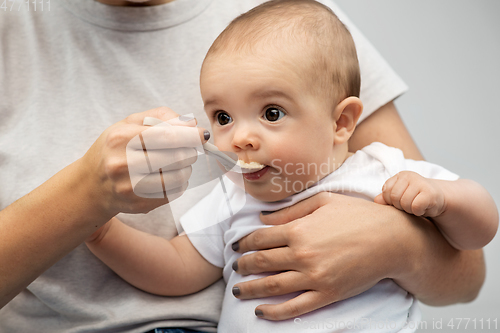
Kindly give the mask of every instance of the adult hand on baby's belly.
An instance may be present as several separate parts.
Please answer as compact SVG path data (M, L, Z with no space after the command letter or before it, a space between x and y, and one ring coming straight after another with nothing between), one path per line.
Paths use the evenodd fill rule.
M239 289L238 299L253 299L286 294L298 291L307 291L290 300L276 305L265 304L257 307L256 314L268 320L281 320L295 317L338 301L346 299L364 292L386 277L393 278L404 271L406 254L401 251L409 247L400 240L409 239L402 234L408 231L398 219L389 219L394 208L375 204L369 201L338 194L324 192L270 215L261 215L261 221L276 227L259 229L238 242L240 252L261 250L241 257L237 263L237 273L244 275L280 271L281 273L235 285Z

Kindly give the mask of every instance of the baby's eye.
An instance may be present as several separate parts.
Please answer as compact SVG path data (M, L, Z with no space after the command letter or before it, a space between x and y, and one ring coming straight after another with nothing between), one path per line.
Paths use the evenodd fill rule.
M265 119L271 122L274 122L279 120L285 116L286 114L281 110L276 107L269 107L265 110L264 117Z
M216 116L217 122L221 125L226 125L232 122L232 119L230 115L225 112L221 111L216 114Z

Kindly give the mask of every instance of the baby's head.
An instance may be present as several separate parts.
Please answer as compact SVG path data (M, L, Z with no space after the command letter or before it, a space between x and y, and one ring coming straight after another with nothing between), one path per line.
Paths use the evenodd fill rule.
M360 77L355 47L350 34L346 28L328 8L314 1L283 0L266 2L235 19L221 34L212 45L204 61L200 77L201 92L207 114L211 122L215 143L220 150L234 152L244 162L258 162L267 166L260 171L244 175L246 192L259 199L265 201L276 201L303 190L333 171L343 163L348 153L347 142L353 131L363 108L359 99Z

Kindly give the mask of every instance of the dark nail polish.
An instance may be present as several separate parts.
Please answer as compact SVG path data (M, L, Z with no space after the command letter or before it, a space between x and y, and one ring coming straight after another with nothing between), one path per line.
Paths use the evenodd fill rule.
M235 242L231 245L233 250L234 251L238 251L239 249L239 242Z
M210 136L210 132L207 130L205 130L203 134L204 134L204 138L205 140L209 140Z
M269 215L273 213L272 211L262 211L262 213L261 211L262 215Z
M236 260L234 263L233 261L232 268L235 272L236 271L238 270L238 263Z
M255 311L255 315L258 317L262 317L264 316L263 311L259 310L256 309Z
M241 293L240 288L238 287L233 287L232 290L233 295L235 296L239 296Z

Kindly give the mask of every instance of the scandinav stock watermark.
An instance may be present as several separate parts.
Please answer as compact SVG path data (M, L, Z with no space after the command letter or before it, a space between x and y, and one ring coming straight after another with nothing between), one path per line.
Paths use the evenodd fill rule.
M399 323L395 321L385 320L377 320L370 318L364 318L348 320L337 320L333 318L328 318L321 321L304 320L298 317L294 319L294 323L301 326L301 330L308 330L312 331L329 329L334 330L351 330L355 331L362 330L367 330L393 332L405 329L417 330L422 329L427 329L449 331L453 330L490 331L498 331L498 318L463 318L459 317L446 319L441 318L429 320L413 321L409 320L403 323Z
M270 166L274 169L270 172L272 176L270 182L272 186L271 192L276 193L290 193L290 194L302 192L315 184L324 176L341 167L343 168L345 174L349 174L351 181L347 183L341 182L334 184L339 188L332 188L331 192L362 192L367 188L366 177L369 175L374 176L383 175L386 171L382 164L376 164L366 165L353 162L345 163L340 163L329 159L321 163L301 163L303 162L293 163L289 162L285 163L280 159L273 159ZM355 175L362 175L365 177L360 177L356 182L351 179L356 179ZM302 176L308 176L309 180L305 182ZM345 178L341 176L341 181Z

